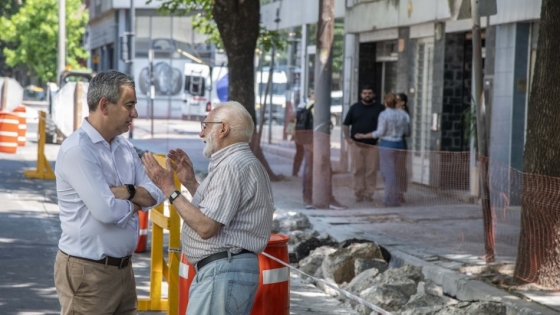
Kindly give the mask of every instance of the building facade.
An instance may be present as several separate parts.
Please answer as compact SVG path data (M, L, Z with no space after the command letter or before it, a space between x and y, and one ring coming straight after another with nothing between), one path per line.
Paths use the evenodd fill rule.
M149 4L144 0L90 0L89 5L89 20L86 39L87 50L91 51L87 66L95 72L113 69L127 73L133 77L137 85L137 92L139 116L143 118L181 118L184 98L184 64L193 62L193 57L209 64L223 63L223 55L216 51L215 46L205 43L205 37L193 31L191 17L184 17L164 15L157 11L161 3L154 1ZM153 107L150 99L151 67L153 67L154 84ZM133 16L130 9L134 3ZM133 41L135 45L130 45L128 41ZM150 51L154 53L150 60ZM131 29L131 20L134 24Z
M472 24L469 0L348 0L335 2L335 17L344 19L344 58L343 69L344 113L358 99L359 87L367 84L374 86L379 102L385 93L402 92L408 94L412 131L408 147L412 152L412 180L417 183L439 188L460 189L469 186L474 194L477 190L476 179L471 176L477 165L474 154L469 158L458 159L451 154L441 154L441 152L475 152L471 143L472 101ZM523 151L525 139L526 113L529 91L535 61L541 0L497 0L494 14L491 6L482 9L492 15L482 17L482 27L485 100L490 109L490 160L522 172ZM305 9L294 13L292 8L303 5L294 0L283 0L264 5L261 9L264 25L272 30L299 26L307 28L318 21L318 1L304 2ZM301 42L308 43L309 35L302 32ZM301 55L310 53L308 48ZM302 90L307 86L302 82ZM454 168L446 167L452 163Z

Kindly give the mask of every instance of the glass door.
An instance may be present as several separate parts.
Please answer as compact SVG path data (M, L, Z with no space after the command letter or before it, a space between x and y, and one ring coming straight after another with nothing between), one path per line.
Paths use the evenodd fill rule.
M429 185L430 163L430 139L432 110L433 53L434 45L433 38L419 40L417 44L415 79L415 85L414 108L411 125L412 129L413 171L413 181L422 184Z

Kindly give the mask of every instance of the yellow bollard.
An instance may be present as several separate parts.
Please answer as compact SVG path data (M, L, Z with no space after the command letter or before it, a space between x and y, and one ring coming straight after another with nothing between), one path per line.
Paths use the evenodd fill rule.
M181 247L180 240L180 218L172 205L170 205L170 217L165 216L163 212L163 204L162 204L150 210L150 218L152 222L151 260L150 281L150 297L147 299L138 299L138 311L156 311L167 310L170 315L178 315L178 275L179 271ZM168 264L163 257L164 228L169 230ZM168 299L162 299L161 294L161 290L163 278L167 279L168 287ZM166 158L164 154L159 154L154 157L164 168ZM175 186L180 190L181 184L175 174Z
M44 153L45 146L46 132L46 112L40 110L39 115L38 144L37 157L37 168L34 170L25 170L24 175L28 178L51 180L55 180L55 175Z

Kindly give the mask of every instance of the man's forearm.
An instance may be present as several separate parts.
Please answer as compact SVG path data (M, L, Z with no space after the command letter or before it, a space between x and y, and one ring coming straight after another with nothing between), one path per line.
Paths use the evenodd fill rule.
M194 181L194 183L182 183L192 196L194 196L194 195L200 184L198 182Z
M139 186L135 186L136 190L136 193L134 197L131 201L138 205L142 207L148 207L152 206L156 204L156 201L147 190L143 187Z
M219 231L222 225L203 214L200 210L191 203L182 194L173 201L173 205L176 210L185 223L190 227L203 239L207 239L216 235ZM167 197L174 191L174 187L162 187L162 190Z
M349 127L347 125L343 125L343 130L344 136L345 138L349 138Z

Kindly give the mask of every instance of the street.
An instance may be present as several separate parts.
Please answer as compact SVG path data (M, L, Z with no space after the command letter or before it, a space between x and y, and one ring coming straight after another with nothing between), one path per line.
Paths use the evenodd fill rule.
M29 315L53 315L61 313L53 281L53 265L55 256L58 250L58 241L61 233L56 194L55 181L34 180L25 178L22 171L36 167L37 142L37 109L43 109L39 107L35 109L28 108L28 115L27 145L18 149L17 155L0 154L0 197L3 201L0 207L0 265L2 269L2 282L0 286L0 314ZM182 147L191 157L197 173L202 174L207 173L208 161L202 154L203 142L198 136L200 122L168 121L158 121L155 125L154 138L151 138L151 126L149 121L137 120L133 143L140 148L158 153L165 153L170 148ZM327 296L320 290L303 282L299 277L292 275L291 284L291 314L305 314L311 310L323 314L353 314L351 310L345 308L335 299ZM150 241L146 253L134 254L133 261L139 298L149 297ZM60 145L46 145L45 154L53 166ZM167 286L165 282L162 287L162 296L166 297ZM139 314L166 314L163 312L142 312Z

